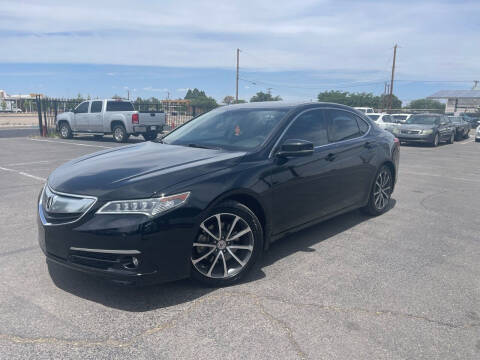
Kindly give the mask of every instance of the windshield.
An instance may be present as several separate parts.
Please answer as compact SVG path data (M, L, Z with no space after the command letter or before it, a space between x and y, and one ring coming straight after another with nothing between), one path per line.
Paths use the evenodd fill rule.
M395 120L399 120L402 121L407 119L407 115L392 115L392 116Z
M196 147L219 148L234 150L251 150L262 144L275 127L288 111L290 109L265 109L219 108L202 115L192 120L163 138L162 142L167 144L192 146Z
M415 124L430 125L439 124L440 122L440 118L439 116L431 115L413 115L405 122L408 124Z
M368 115L368 116L371 120L376 121L379 117L381 115Z

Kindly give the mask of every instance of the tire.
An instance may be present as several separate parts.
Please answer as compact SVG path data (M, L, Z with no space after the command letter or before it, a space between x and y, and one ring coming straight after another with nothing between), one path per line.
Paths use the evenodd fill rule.
M453 133L451 134L449 139L448 140L448 144L453 144L455 140L455 132L451 132Z
M374 216L378 216L384 213L388 210L388 206L392 192L393 188L393 175L391 170L388 166L384 165L376 172L374 183L373 183L369 196L368 204L361 210L370 215ZM379 200L380 196L383 200Z
M433 138L431 145L433 147L437 147L439 143L440 140L439 135L437 132L434 136L434 140Z
M469 132L471 131L465 131L464 136L463 135L464 139L468 139L469 137Z
M200 223L197 235L193 242L191 262L192 269L191 273L193 278L208 286L215 287L228 286L237 283L248 273L261 257L263 250L263 232L262 227L257 217L246 205L233 201L226 201L214 207ZM221 233L217 230L221 228Z
M59 134L62 139L71 139L73 136L72 130L67 122L61 122L59 128Z
M145 140L145 141L149 141L154 140L157 138L158 133L156 131L154 132L148 132L142 135Z
M115 124L117 125L114 125L112 130L113 134L113 138L115 142L119 143L123 143L127 141L128 141L129 135L127 134L124 126L120 124Z

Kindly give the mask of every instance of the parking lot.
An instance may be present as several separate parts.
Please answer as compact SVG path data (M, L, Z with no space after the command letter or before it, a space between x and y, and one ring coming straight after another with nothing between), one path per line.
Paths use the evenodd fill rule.
M37 196L48 174L60 164L79 156L119 145L107 138L99 142L87 137L67 140L20 137L0 137L0 228L1 234L0 261L0 358L64 358L68 356L80 358L197 359L379 359L478 359L480 354L480 213L478 209L480 189L480 144L473 142L473 130L469 139L436 148L425 146L402 146L399 178L388 213L372 219L356 210L275 242L264 256L261 266L240 285L222 289L205 288L190 280L142 288L123 287L47 265L37 243L36 210Z

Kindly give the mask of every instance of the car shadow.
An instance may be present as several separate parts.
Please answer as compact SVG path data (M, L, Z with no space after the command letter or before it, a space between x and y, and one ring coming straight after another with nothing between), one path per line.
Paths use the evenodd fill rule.
M92 135L75 135L72 139L86 141L91 141L107 143L115 143L112 136L107 135L98 138ZM122 144L131 144L143 142L145 141L142 136L136 137L131 137L133 136L129 137L128 141Z
M116 309L132 312L142 312L164 308L190 302L206 295L215 290L189 279L164 284L134 287L116 284L106 280L68 269L52 263L48 263L48 270L52 280L57 287L76 296ZM372 218L357 209L282 238L273 243L260 261L241 283L245 284L266 277L263 268L272 265L277 261L298 252L312 252L316 251L312 246L324 241L357 225ZM395 207L396 201L392 198L390 202L388 211Z

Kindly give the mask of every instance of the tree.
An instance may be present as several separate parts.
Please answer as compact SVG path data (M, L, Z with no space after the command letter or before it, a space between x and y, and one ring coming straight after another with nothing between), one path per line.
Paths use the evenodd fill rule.
M446 105L436 100L428 99L418 99L411 101L409 105L406 107L413 109L432 109L444 111Z
M210 110L218 106L218 105L215 99L211 97L208 97L204 91L201 91L196 88L192 90L190 89L189 89L186 94L184 98L190 100L190 104L194 107L198 107L206 111Z
M223 103L227 105L229 105L235 103L235 99L234 97L229 95L230 96L225 96L223 100Z
M273 97L270 93L265 93L261 91L259 92L257 92L250 100L250 102L255 102L274 101L280 101L283 99L279 96L277 96Z
M80 94L82 93L78 93L77 96L76 100L80 102L84 101L84 99L82 95Z
M122 98L117 94L116 94L112 96L112 99L121 100Z
M344 91L336 91L332 90L330 91L326 91L318 94L318 101L323 102L329 102L341 104L354 107L370 107L379 109L386 108L388 103L388 99L389 95L385 95L377 96L372 93L352 93ZM394 94L392 97L392 108L401 108L402 102Z

